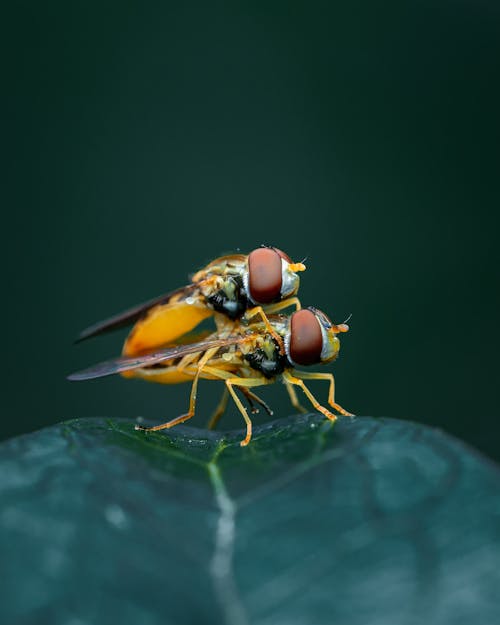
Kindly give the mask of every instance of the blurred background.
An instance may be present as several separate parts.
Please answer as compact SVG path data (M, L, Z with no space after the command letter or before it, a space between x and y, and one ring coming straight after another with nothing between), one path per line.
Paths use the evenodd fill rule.
M500 426L498 402L499 218L499 99L500 13L495 2L447 1L371 3L362 2L66 3L19 2L7 26L4 119L6 123L2 244L4 273L3 338L5 407L1 435L5 438L76 416L148 417L162 422L186 410L189 386L166 387L116 378L77 384L64 381L67 373L120 353L123 332L75 346L71 342L82 328L119 310L187 283L188 275L222 252L248 251L265 242L280 247L297 261L307 256L307 273L302 275L301 300L324 310L338 323L352 313L350 333L342 337L341 358L327 369L336 373L338 402L357 414L403 418L446 429L493 457L500 458ZM203 427L222 390L218 384L203 382L200 387L200 409L192 424ZM278 417L291 414L284 389L278 385L262 391ZM220 426L238 428L241 420L232 406ZM327 387L311 386L326 401Z

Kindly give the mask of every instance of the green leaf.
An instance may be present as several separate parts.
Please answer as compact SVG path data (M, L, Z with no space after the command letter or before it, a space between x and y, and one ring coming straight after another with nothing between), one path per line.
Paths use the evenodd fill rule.
M248 448L238 446L243 432L222 434L180 426L164 434L136 432L132 423L102 419L73 420L0 445L0 622L10 624L93 625L244 624L267 625L375 625L500 623L500 470L486 459L444 433L407 422L369 418L341 419L333 426L317 414L282 419L257 428Z

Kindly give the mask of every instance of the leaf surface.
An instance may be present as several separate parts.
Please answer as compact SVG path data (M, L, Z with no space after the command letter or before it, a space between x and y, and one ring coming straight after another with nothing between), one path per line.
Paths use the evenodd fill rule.
M248 448L240 448L241 432L221 434L180 426L164 434L135 432L133 423L106 419L73 420L3 443L0 447L0 615L5 623L160 625L176 624L269 625L346 624L354 625L459 624L500 622L500 473L497 467L462 443L438 431L403 421L366 418L342 418L333 426L317 414L278 420L255 429L254 438Z

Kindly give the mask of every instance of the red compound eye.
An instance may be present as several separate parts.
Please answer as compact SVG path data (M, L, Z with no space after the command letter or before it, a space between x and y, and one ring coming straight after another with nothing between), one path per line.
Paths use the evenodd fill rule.
M257 303L264 304L279 300L281 296L282 276L282 270L281 257L278 252L272 248L258 248L250 253L248 257L248 283L249 293L253 301Z
M289 354L294 363L301 365L309 365L321 362L321 356L323 345L323 337L320 325L314 313L307 309L303 309L294 313L291 318L290 327L290 335Z

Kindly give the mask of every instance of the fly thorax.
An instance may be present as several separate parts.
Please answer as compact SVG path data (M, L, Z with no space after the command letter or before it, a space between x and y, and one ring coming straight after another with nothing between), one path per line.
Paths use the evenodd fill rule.
M244 355L245 359L253 369L260 372L267 378L272 378L281 374L284 370L287 363L286 358L280 354L279 347L272 337L261 342L250 352Z
M224 314L231 319L238 319L243 315L247 308L248 303L242 287L243 285L241 278L237 277L225 277L218 280L211 293L206 294L207 304L216 311Z

